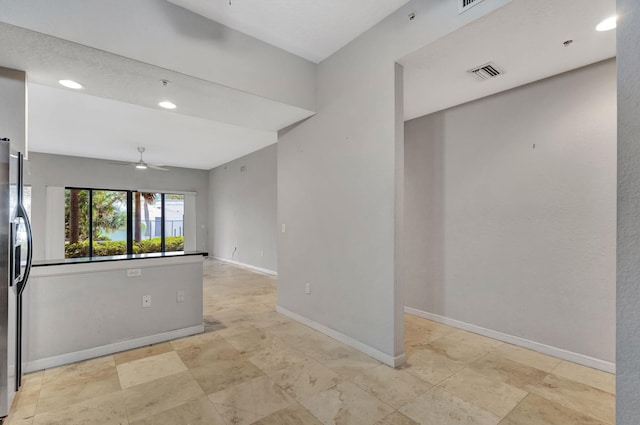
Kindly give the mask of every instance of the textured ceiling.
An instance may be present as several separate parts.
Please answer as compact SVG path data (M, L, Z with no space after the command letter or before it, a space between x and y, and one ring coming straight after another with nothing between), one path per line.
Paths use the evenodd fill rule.
M313 112L200 79L86 46L0 22L0 33L3 47L0 51L0 62L3 66L28 70L29 81L58 88L58 79L70 78L85 85L83 93L158 109L157 103L167 98L180 106L175 112L250 128L275 131L309 116ZM165 79L171 83L166 88L160 82Z
M314 62L320 62L408 2L408 0L274 0L265 1L231 0L231 4L226 0L168 0L175 4L273 45Z

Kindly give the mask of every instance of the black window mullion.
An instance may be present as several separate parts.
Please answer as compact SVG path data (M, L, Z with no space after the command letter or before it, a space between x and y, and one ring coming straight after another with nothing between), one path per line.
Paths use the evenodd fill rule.
M127 254L133 254L133 228L132 224L133 218L133 193L130 189L127 193L127 228L126 226L127 232Z
M161 192L161 252L165 253L166 249L166 245L165 238L166 240L165 229L165 194Z
M89 189L88 192L88 222L89 220L88 231L89 244L88 255L89 257L93 257L93 200L93 190Z

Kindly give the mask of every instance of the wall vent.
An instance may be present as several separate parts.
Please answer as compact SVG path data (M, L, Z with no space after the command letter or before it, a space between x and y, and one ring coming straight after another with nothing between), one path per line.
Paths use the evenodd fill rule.
M459 14L460 14L466 11L472 7L475 6L485 0L458 0L459 4Z
M478 80L482 80L482 81L497 77L505 73L494 63L491 62L486 64L473 68L467 71L475 76Z

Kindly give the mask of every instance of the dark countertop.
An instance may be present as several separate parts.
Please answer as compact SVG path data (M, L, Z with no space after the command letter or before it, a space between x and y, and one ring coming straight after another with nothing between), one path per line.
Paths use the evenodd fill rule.
M186 256L194 256L199 255L207 257L209 252L199 251L177 251L175 252L137 254L131 254L111 256L91 257L74 258L55 260L49 260L33 261L33 267L51 266L77 264L86 264L106 262L119 261L134 260L154 258L179 257Z

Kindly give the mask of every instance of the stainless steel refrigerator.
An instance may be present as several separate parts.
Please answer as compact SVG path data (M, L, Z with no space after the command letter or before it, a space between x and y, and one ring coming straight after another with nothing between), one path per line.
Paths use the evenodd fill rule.
M26 77L23 72L0 68L0 97L5 103L0 106L0 418L7 415L16 391L20 388L22 373L22 295L28 281L32 258L31 230L28 216L23 204L23 170L24 162L21 150L25 148L26 128Z

